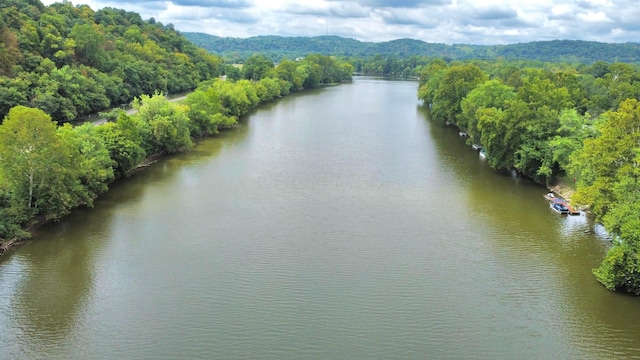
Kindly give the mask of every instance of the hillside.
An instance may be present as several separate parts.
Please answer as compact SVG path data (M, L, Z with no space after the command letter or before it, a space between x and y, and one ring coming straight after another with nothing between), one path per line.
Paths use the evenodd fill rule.
M518 44L489 46L456 44L452 45L429 43L413 39L400 39L381 43L366 42L335 36L295 37L262 36L243 39L239 38L219 37L207 34L185 32L184 36L195 44L213 53L229 59L243 59L254 53L263 53L274 59L301 57L311 53L357 57L370 57L375 55L405 57L415 56L442 57L454 60L482 59L533 60L549 62L563 61L590 64L596 61L636 63L640 61L640 43L615 44L573 40L559 40L534 42Z
M152 19L143 20L139 14L119 9L107 8L95 11L86 5L73 6L71 2L63 2L45 6L38 0L3 0L0 4L0 122L12 107L19 105L40 108L59 122L73 121L77 117L129 102L135 97L160 91L166 93L177 93L195 88L199 82L220 75L221 60L192 44L170 25L164 25Z

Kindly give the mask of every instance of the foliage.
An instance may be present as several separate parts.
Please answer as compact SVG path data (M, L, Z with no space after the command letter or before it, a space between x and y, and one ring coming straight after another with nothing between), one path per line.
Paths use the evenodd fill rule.
M145 25L139 17L128 13L117 13L111 18L112 10L106 9L95 14L99 21L123 33L124 38L137 41L135 46L127 43L147 61L137 69L135 57L120 70L131 76L148 76L149 82L125 82L116 80L88 65L109 63L108 54L91 51L81 56L85 64L57 66L55 62L47 58L39 58L35 74L21 73L22 78L0 78L0 83L14 90L0 94L0 106L7 109L8 114L0 129L0 238L28 235L22 229L37 220L59 218L78 205L92 206L94 200L108 189L108 184L116 178L129 175L150 155L173 153L190 149L193 145L192 138L215 134L222 128L233 126L252 108L291 92L350 79L352 69L349 64L321 55L314 55L300 62L285 62L275 67L271 62L253 78L261 77L257 82L244 79L236 81L217 79L201 82L195 91L188 95L183 104L171 102L159 91L134 98L133 106L138 112L128 116L121 108L103 114L110 121L98 127L90 124L74 127L67 123L59 128L43 110L13 104L27 99L20 92L35 85L31 102L65 120L73 119L76 115L105 106L111 97L135 93L134 85L149 91L164 81L167 74L153 63L155 58L174 55L154 45L140 27ZM89 36L100 26L76 26L74 31ZM86 8L71 8L56 4L58 10L82 9L83 16L91 18L94 14ZM197 79L186 72L180 76L188 85ZM47 21L62 29L54 17L48 16ZM176 47L180 49L180 38L174 38ZM84 47L96 46L84 39ZM59 40L49 38L47 47ZM118 22L130 25L120 28ZM99 74L95 78L86 74ZM62 62L64 56L55 59ZM156 37L165 33L158 31Z
M3 211L14 218L13 225L24 225L28 220L41 216L56 218L66 214L73 207L87 198L78 176L79 164L73 161L74 148L64 142L56 131L56 125L47 114L38 109L17 106L11 109L0 127L0 158L2 164L0 171L8 208Z
M245 60L243 66L242 71L244 79L248 79L250 80L257 81L267 76L268 72L275 67L272 61L268 59L262 54L254 54Z
M263 54L275 62L285 59L291 60L314 53L364 59L378 57L385 59L390 59L389 63L377 61L367 69L355 67L357 72L372 72L400 76L406 66L391 70L393 59L406 59L416 55L431 58L445 58L453 60L469 60L474 59L495 60L499 59L511 61L520 60L532 60L550 62L564 62L589 64L600 61L635 63L640 62L640 45L636 43L614 44L574 40L558 40L494 46L459 44L449 45L425 42L413 39L400 39L381 43L363 42L353 39L334 36L300 37L261 36L246 38L219 37L202 33L185 32L187 39L213 53L226 58L233 62L239 62L256 53Z
M193 45L170 25L165 26L153 20L143 21L138 14L117 9L105 8L94 12L87 5L74 6L68 0L45 7L39 1L13 0L0 4L0 120L4 117L12 107L19 105L39 108L49 114L57 123L70 122L79 117L128 103L138 96L155 92L176 93L194 89L199 82L219 76L222 68L222 60Z
M133 101L133 107L138 111L133 117L139 119L144 128L148 128L152 135L150 141L144 142L150 145L148 153L174 153L180 150L192 148L193 144L190 134L189 125L189 118L187 117L188 107L174 103L169 102L163 94L157 93L152 96L143 95Z
M462 99L478 85L484 83L487 79L487 75L474 65L456 65L446 68L439 81L438 85L435 89L433 96L433 105L432 109L434 116L444 120L456 123L461 114L461 105Z
M89 123L86 123L80 126L74 127L68 124L58 128L57 132L63 144L67 144L72 152L71 156L78 170L77 176L83 191L82 201L89 206L93 206L93 200L108 190L108 184L115 178L113 166L116 164L109 155L109 151L98 135L98 128Z
M461 102L461 112L458 121L460 127L466 129L468 133L472 138L479 134L478 123L478 110L484 108L497 108L502 109L507 102L514 99L516 95L514 89L498 80L489 80L473 89Z
M586 205L596 217L615 237L615 243L593 275L609 289L626 291L640 296L640 222L637 215L640 211L640 105L638 101L640 85L640 70L630 64L597 62L591 66L582 65L576 68L561 64L551 64L540 67L523 67L513 63L495 62L479 62L447 65L443 60L435 60L421 68L418 95L432 110L430 115L437 120L451 122L470 134L469 142L480 143L486 151L489 164L494 168L514 170L540 183L547 184L570 172L578 176L577 190L572 199L574 203ZM485 83L477 80L486 78L477 72L485 72L493 78ZM473 65L476 75L469 76Z

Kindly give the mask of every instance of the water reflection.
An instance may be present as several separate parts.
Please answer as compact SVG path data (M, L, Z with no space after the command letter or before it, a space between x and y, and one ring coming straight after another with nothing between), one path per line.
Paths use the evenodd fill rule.
M477 229L483 246L488 246L492 255L501 266L506 268L505 278L510 278L503 291L496 297L496 301L524 301L519 312L513 314L513 321L523 319L522 326L538 328L539 339L534 341L547 348L556 348L565 352L556 354L560 358L609 358L614 348L622 357L631 358L640 353L640 345L621 333L630 334L637 331L637 320L629 320L629 314L637 314L638 299L613 293L598 284L590 271L599 264L609 244L606 231L584 214L577 216L561 216L550 209L542 196L546 189L526 179L492 171L486 162L479 161L476 153L450 128L429 120L428 113L422 112L429 125L429 132L439 153L440 165L447 168L455 174L459 191L466 195L470 211L476 215L471 226ZM563 333L573 344L574 350L570 351L557 341L557 333ZM543 309L524 305L536 303L548 307ZM619 345L620 337L629 339L623 347ZM546 314L542 318L536 314Z
M117 184L93 209L43 230L39 240L21 248L0 265L0 313L0 358L114 358L338 358L361 359L470 358L509 359L634 357L638 355L638 300L605 291L589 272L600 261L606 242L584 231L588 219L562 217L551 211L542 196L546 191L528 180L494 172L453 130L426 120L415 99L417 84L358 78L355 83L290 97L268 105L216 139L201 140L193 152L167 158Z
M4 288L0 296L8 304L8 308L0 313L0 323L11 324L10 331L0 332L3 344L3 348L0 353L6 352L16 358L36 358L61 356L69 349L64 346L51 349L47 346L52 340L71 347L72 339L78 335L78 322L93 294L95 262L103 246L99 236L110 227L110 212L100 212L101 221L90 223L91 227L84 227L88 210L79 210L60 223L55 223L44 226L35 232L38 247L28 243L19 249L19 254L13 254L10 259L0 264L0 272L3 276L12 275L14 279L8 288ZM85 229L78 233L78 227Z

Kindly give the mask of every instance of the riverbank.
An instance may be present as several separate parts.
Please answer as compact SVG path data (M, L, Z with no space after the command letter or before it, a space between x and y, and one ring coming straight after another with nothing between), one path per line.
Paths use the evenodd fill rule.
M566 200L570 202L572 196L575 192L575 189L572 188L561 182L558 183L558 184L551 186L548 187L549 191L559 195Z
M24 240L32 237L32 230L50 222L52 220L44 220L49 216L46 214L41 214L38 218L30 219L26 223L26 228L24 227L18 231L8 233L7 239L0 238L0 256L6 254L13 248L23 243ZM233 127L237 125L236 119L240 118L246 114L249 110L267 102L282 98L278 89L278 96L260 98L255 96L253 103L247 103L243 108L235 109L231 113L232 122L217 125L216 132L228 127ZM127 168L121 174L130 174L141 170L148 167L163 157L170 155L174 153L188 151L191 145L184 145L170 150L164 149L159 153L153 154L147 157L132 168ZM262 83L253 84L246 82L235 83L230 85L238 88L248 94L256 94L256 87ZM209 131L201 131L196 134L188 134L193 141L201 137ZM169 99L169 102L181 101L185 99L187 95ZM85 205L85 203L80 203L75 206L68 208L67 212L75 208ZM138 111L137 109L131 109L126 114L132 114ZM235 92L227 89L227 93L231 94ZM94 121L93 125L101 125ZM209 137L216 133L208 135ZM52 218L58 218L56 215ZM340 83L336 83L334 86ZM225 92L221 92L226 95Z
M17 245L21 244L24 240L22 240L17 238L13 238L0 244L0 256L1 256L6 253L12 248Z
M549 191L555 193L560 197L564 199L569 203L571 203L571 199L576 190L572 187L562 181L558 181L555 185L547 187ZM575 207L582 212L587 212L589 207L582 206L580 207Z
M47 220L42 217L35 220L26 228L21 229L26 236L15 237L7 240L0 239L0 258L9 253L13 249L23 244L32 237L34 231L43 226L55 220L51 219ZM163 153L161 154L154 154L145 158L144 160L128 173L128 175L141 171L156 163L159 160L172 154ZM184 149L179 152L184 152L189 150ZM83 206L82 203L75 208Z

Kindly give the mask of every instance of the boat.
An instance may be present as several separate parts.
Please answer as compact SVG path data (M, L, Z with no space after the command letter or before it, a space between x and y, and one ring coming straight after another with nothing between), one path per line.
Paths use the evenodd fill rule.
M476 150L481 150L482 148L482 146L478 144L472 144L472 149L478 151Z
M486 156L486 151L483 149L481 149L479 153L479 157L482 159L486 159L487 155Z
M459 135L462 137L467 137L468 135L468 133L464 131L459 131Z
M446 126L448 126L452 125L452 123L448 121L445 121Z
M575 209L570 205L568 201L560 197L556 196L551 192L544 195L544 197L549 203L552 209L560 214L579 215L580 211Z
M561 202L552 202L551 201L550 206L552 209L560 214L569 214L569 209Z

